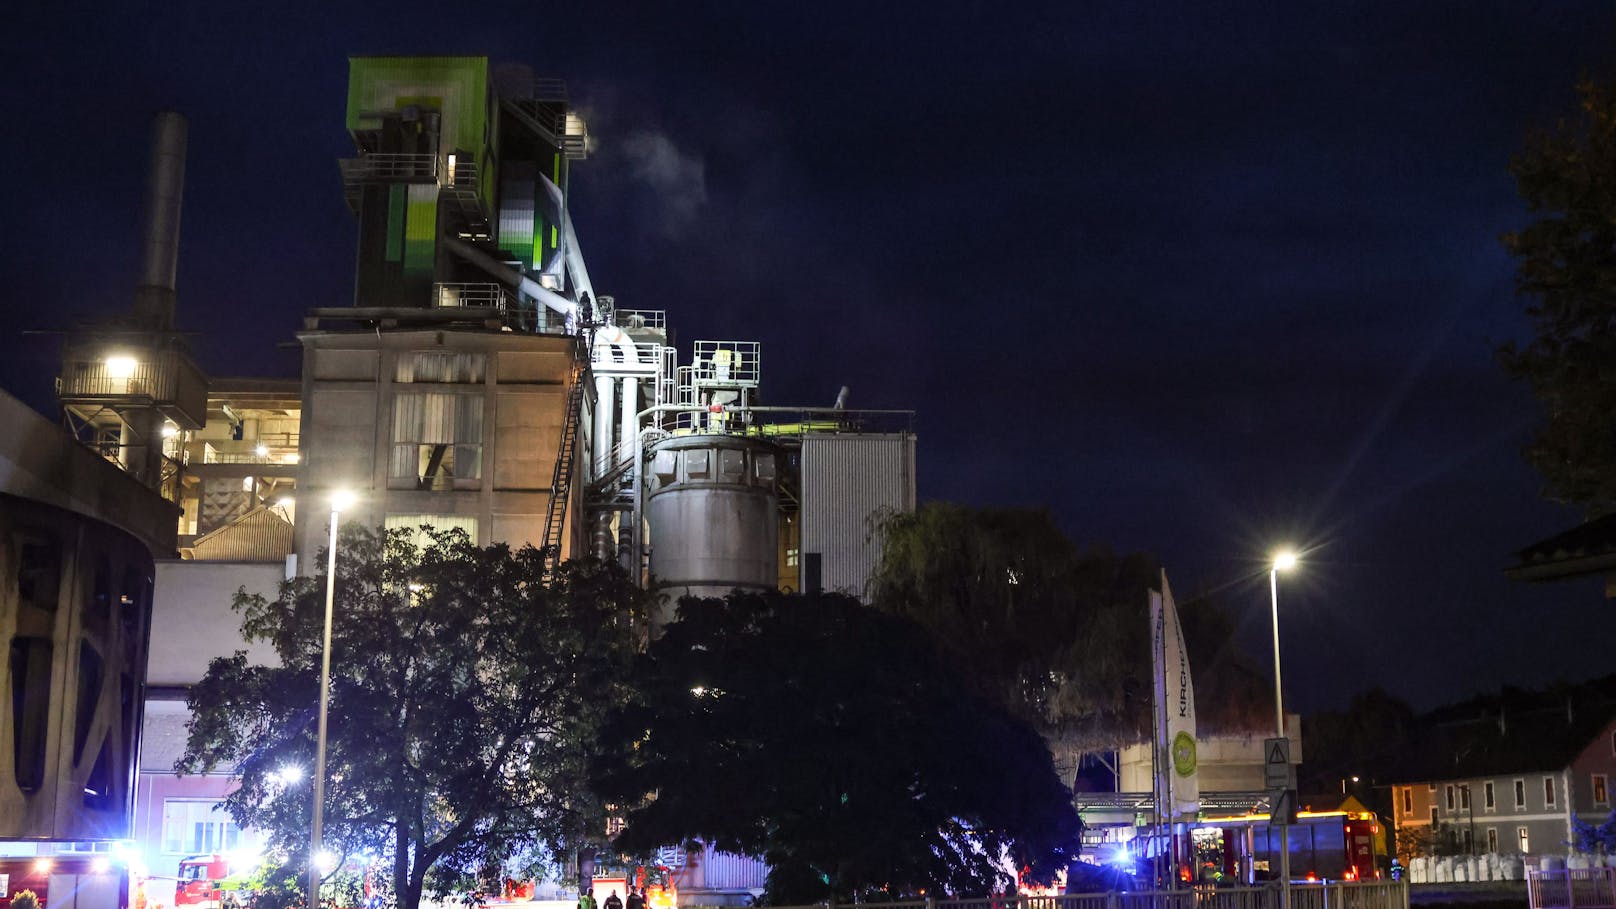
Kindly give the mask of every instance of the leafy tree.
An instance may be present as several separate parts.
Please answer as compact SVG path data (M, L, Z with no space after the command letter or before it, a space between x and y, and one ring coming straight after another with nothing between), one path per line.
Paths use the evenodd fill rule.
M1558 501L1583 507L1594 517L1616 511L1616 427L1608 418L1616 403L1616 299L1616 86L1585 82L1579 86L1580 105L1576 116L1532 135L1511 162L1511 172L1534 220L1502 240L1517 262L1516 290L1527 299L1535 337L1524 345L1509 343L1500 350L1500 359L1508 374L1529 383L1548 415L1524 453L1547 482L1547 493Z
M1152 690L1147 591L1160 585L1160 569L1154 558L1139 554L1118 557L1104 550L1081 551L1063 535L1045 510L971 509L948 503L928 503L912 513L892 516L884 522L882 560L871 581L871 600L878 608L913 619L933 632L980 688L1032 724L1048 740L1065 775L1076 768L1079 753L1143 740L1150 735ZM1210 599L1180 603L1180 613L1193 665L1202 724L1209 729L1255 729L1264 721L1250 706L1263 702L1251 692L1265 693L1259 677L1231 647L1233 626Z
M847 597L735 594L724 600L690 598L633 669L636 697L612 719L608 735L632 746L604 753L595 778L601 796L629 809L615 848L632 854L699 838L722 849L759 856L771 865L767 897L788 904L877 894L911 897L923 891L981 894L1008 883L996 859L1004 854L1033 878L1047 880L1077 854L1081 825L1036 733L1005 710L961 688L956 671L921 628L906 620L872 610Z
M402 909L416 909L433 873L447 878L493 866L521 850L544 849L561 856L591 830L604 830L604 816L582 786L585 764L597 740L599 718L623 693L620 679L636 649L636 627L645 614L644 597L619 568L596 562L568 562L549 586L543 582L543 559L531 546L515 553L502 545L478 549L461 533L424 530L424 544L417 549L414 532L350 529L343 531L335 590L324 840L336 854L375 857L391 866L393 891ZM242 781L224 805L237 823L267 831L272 851L287 869L307 868L311 802L308 784L287 784L284 767L313 768L325 578L286 581L275 600L241 590L235 600L245 639L273 644L280 666L249 666L244 652L216 659L188 699L192 711L186 752L175 767L182 774L229 767ZM293 877L281 872L282 891Z
M1616 811L1614 811L1602 822L1597 824L1583 820L1574 813L1571 819L1572 840L1567 844L1577 851L1587 854L1616 854Z

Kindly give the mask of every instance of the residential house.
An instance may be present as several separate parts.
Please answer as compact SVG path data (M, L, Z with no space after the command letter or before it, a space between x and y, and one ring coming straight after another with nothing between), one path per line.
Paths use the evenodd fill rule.
M1464 854L1511 853L1533 855L1566 853L1572 836L1572 818L1601 821L1612 811L1611 786L1616 779L1616 679L1604 679L1586 685L1539 694L1512 692L1438 711L1401 764L1407 775L1391 787L1395 826L1401 835L1425 828L1435 832L1434 849Z

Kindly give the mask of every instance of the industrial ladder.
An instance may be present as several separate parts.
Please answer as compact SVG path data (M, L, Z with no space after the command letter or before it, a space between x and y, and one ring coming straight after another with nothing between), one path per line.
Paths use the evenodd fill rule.
M560 444L553 473L548 511L540 550L543 558L543 573L546 580L551 580L560 561L567 505L570 489L583 396L584 381L588 363L588 345L582 340L588 333L581 333L579 346L574 351L573 366L570 376Z

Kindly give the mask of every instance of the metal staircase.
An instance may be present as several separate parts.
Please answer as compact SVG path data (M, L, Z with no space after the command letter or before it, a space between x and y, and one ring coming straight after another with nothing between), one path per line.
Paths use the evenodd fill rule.
M569 500L586 375L589 363L587 333L582 333L573 355L573 367L570 373L560 444L552 477L551 492L542 542L543 574L547 581L553 578L560 561L568 500Z

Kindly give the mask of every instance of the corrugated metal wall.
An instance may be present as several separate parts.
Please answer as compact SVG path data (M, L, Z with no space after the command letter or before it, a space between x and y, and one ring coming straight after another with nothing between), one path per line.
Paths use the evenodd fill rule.
M706 844L701 861L701 889L716 890L758 889L765 887L768 868L761 860L746 856L717 850Z
M873 533L872 518L886 511L911 512L915 507L915 436L911 433L884 434L810 434L804 437L801 458L801 552L799 566L809 563L808 554L820 554L821 590L844 592L863 597L867 581L880 559L879 541ZM809 590L809 578L802 577L802 589Z

